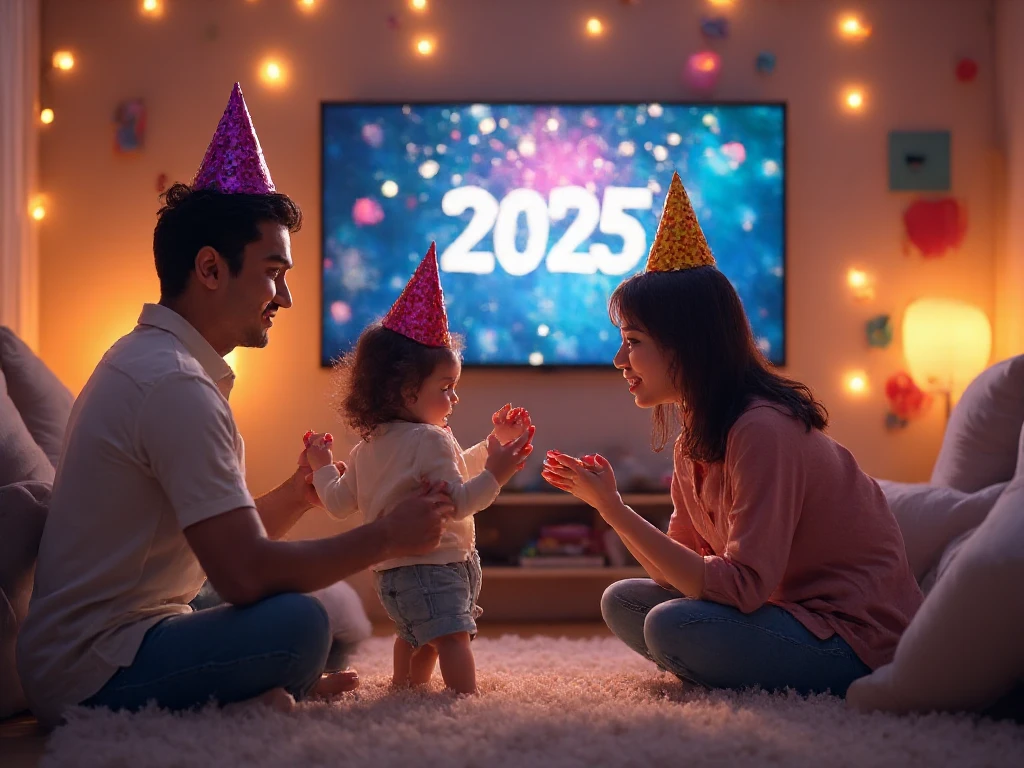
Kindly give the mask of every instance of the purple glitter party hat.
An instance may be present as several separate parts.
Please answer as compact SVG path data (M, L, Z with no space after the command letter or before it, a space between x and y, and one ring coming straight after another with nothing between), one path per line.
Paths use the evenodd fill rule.
M432 347L448 347L451 342L446 311L440 284L435 244L432 242L426 255L401 294L382 321L383 326L419 343Z
M275 186L272 180L239 85L235 83L229 101L192 183L194 190L210 189L226 193L269 194L275 192Z

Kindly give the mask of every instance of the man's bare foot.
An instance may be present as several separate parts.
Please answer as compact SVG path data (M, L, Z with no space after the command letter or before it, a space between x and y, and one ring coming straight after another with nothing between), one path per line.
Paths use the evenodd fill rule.
M283 688L274 688L255 698L254 701L261 703L283 713L290 713L295 709L296 703L294 697Z
M359 687L360 683L358 673L354 670L344 670L339 672L324 674L314 686L311 692L313 696L328 698L352 691Z

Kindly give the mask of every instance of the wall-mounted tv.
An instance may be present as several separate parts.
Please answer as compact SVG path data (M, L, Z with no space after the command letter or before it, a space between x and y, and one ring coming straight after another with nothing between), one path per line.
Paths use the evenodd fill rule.
M731 279L744 303L758 344L773 363L785 363L785 104L773 103L345 103L322 104L322 365L326 365L351 348L363 327L386 314L432 242L436 241L450 327L465 338L464 362L473 366L608 366L619 344L619 335L607 318L607 298L620 281L643 269L673 170L679 171L721 270Z

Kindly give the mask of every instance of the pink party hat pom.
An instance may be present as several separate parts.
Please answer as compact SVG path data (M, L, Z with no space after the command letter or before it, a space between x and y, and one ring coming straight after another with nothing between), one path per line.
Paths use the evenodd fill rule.
M239 84L235 83L228 103L191 186L196 190L209 189L227 193L269 194L275 192L275 187L270 175Z
M382 321L382 326L427 346L434 347L450 347L451 340L440 281L435 245L433 241L426 255L401 294Z

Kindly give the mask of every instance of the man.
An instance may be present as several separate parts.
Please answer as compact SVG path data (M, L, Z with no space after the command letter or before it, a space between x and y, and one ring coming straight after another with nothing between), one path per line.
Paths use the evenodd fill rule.
M193 185L176 184L168 191L154 234L154 250L161 302L145 305L136 328L107 351L77 400L70 421L39 553L32 603L18 639L18 668L31 708L45 725L57 724L66 708L79 704L134 710L152 700L169 709L186 709L214 699L223 704L260 697L286 708L321 684L330 641L324 606L308 595L383 560L436 548L452 506L442 488L428 488L374 523L324 540L287 542L279 540L316 500L303 454L297 471L279 487L254 501L245 484L243 449L227 400L235 377L222 357L237 346L264 347L277 312L293 304L285 277L292 264L289 235L300 227L301 211L287 196L276 193L237 83ZM229 605L192 613L188 605L206 579ZM525 457L531 449L522 439L503 448ZM332 688L352 687L351 675Z

